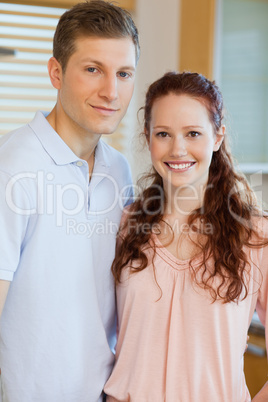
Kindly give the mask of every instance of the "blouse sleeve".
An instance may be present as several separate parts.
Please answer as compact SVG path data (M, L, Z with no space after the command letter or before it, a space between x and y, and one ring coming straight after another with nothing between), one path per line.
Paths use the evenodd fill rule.
M261 286L260 286L258 298L256 308L258 315L262 323L266 328L267 326L267 335L268 333L268 246L266 246L263 250L261 276L260 274L261 280Z

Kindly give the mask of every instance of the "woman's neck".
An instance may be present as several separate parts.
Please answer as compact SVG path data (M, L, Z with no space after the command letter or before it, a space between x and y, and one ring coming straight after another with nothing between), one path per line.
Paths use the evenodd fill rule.
M201 207L203 203L203 194L193 193L181 193L177 192L173 195L165 193L166 197L166 201L164 213L168 216L170 215L183 220L183 217L188 220L188 216L193 212Z

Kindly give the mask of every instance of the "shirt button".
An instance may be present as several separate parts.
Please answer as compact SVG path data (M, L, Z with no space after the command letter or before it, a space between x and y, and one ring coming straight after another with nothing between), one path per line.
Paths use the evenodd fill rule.
M81 161L79 161L75 164L80 167L83 166L83 162Z

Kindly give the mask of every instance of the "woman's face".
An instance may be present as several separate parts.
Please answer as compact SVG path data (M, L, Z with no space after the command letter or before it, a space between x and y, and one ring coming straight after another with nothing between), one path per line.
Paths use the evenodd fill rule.
M177 95L171 93L156 100L153 105L151 115L150 130L148 139L152 162L155 169L163 179L165 192L172 191L178 188L186 190L190 190L190 193L203 192L207 182L209 169L213 152L218 150L222 141L224 132L224 127L215 135L205 104L201 101L186 95Z

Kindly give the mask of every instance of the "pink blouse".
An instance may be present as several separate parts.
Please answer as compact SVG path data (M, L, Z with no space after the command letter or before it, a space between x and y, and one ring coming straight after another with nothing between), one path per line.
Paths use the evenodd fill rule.
M155 237L157 248L154 263L139 273L130 273L129 268L123 271L122 282L117 288L117 298L119 331L115 367L105 387L105 391L108 396L108 401L151 402L246 402L251 400L245 381L243 369L243 359L247 338L247 332L256 306L261 321L268 326L267 314L268 270L268 247L247 250L251 262L248 277L247 275L249 293L245 300L241 300L237 303L224 304L219 300L213 303L210 294L193 282L191 273L200 261L200 255L193 260L191 269L188 260L182 261L174 257ZM149 258L152 254L152 248L146 247ZM209 259L207 263L208 268L212 266L213 260ZM263 222L267 228L268 221ZM215 286L218 280L214 280Z

